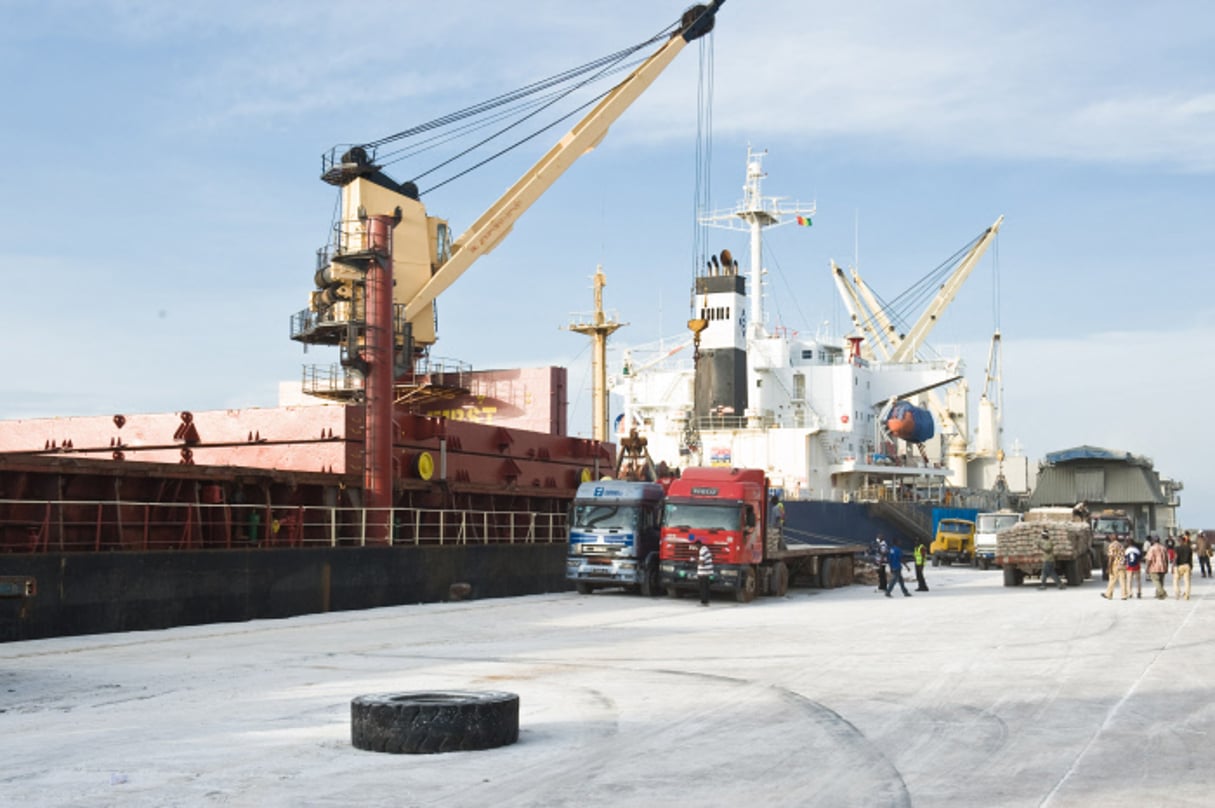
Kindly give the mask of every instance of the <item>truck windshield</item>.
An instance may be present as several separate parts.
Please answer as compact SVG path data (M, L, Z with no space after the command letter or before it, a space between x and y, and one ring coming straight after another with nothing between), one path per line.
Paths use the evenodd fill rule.
M1100 518L1096 520L1093 530L1098 533L1106 533L1125 534L1130 532L1129 521L1125 519L1115 518Z
M1016 524L1020 521L1019 515L1015 514L979 514L977 528L979 532L989 533L993 533Z
M664 526L694 529L716 529L736 531L740 529L742 522L739 505L732 505L689 503L674 503L668 502L665 507L663 522Z
M630 531L637 529L639 507L632 505L621 505L597 503L593 504L577 504L574 509L573 520L573 527L586 530L592 529Z
M964 534L972 532L973 527L972 523L943 520L939 525L939 532Z

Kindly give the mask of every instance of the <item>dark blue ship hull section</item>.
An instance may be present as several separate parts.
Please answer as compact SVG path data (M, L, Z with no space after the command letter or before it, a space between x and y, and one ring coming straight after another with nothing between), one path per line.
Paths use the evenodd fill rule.
M823 501L786 501L785 531L792 538L814 543L833 544L861 544L867 547L880 532L888 542L896 541L903 547L909 549L913 546L913 540L895 525L872 514L870 506L863 503L846 503Z

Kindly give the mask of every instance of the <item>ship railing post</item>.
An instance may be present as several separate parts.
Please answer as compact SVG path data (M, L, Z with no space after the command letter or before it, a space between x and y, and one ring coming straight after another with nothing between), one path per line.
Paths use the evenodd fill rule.
M49 537L52 521L57 525L57 543L59 548L63 550L64 540L62 506L56 506L48 500L41 529L41 542L43 551L49 550ZM37 549L39 543L37 539L33 544L33 549ZM58 518L53 520L52 516L53 512L58 514Z
M359 509L360 529L360 546L365 547L366 545L367 533L367 509L365 506Z
M95 519L94 540L94 552L100 552L102 528L102 510L104 506L102 503L97 503L97 514Z
M337 547L337 519L336 508L329 508L329 513L330 541L331 547Z

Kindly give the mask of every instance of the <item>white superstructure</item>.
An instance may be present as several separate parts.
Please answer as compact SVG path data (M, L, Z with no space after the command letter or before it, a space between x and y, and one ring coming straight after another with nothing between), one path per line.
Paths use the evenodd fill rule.
M763 468L787 498L849 500L886 498L910 487L948 484L949 470L930 460L921 448L893 438L881 422L892 403L963 378L960 360L918 361L914 355L896 360L875 359L863 336L841 337L821 333L810 339L765 326L761 287L763 230L813 216L814 205L782 206L779 200L762 196L762 154L749 152L743 201L733 210L704 217L704 223L749 232L749 261L742 267L727 250L714 257L696 279L693 317L706 321L692 362L682 351L683 364L632 365L628 359L611 392L623 398L622 433L635 426L648 440L652 459L672 466L717 465Z

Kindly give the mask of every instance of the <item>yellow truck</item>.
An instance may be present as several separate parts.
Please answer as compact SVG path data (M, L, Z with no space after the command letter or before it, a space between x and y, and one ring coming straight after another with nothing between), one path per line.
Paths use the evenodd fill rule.
M943 518L938 523L935 535L929 547L929 553L934 567L957 562L970 564L974 556L975 521L953 518Z

